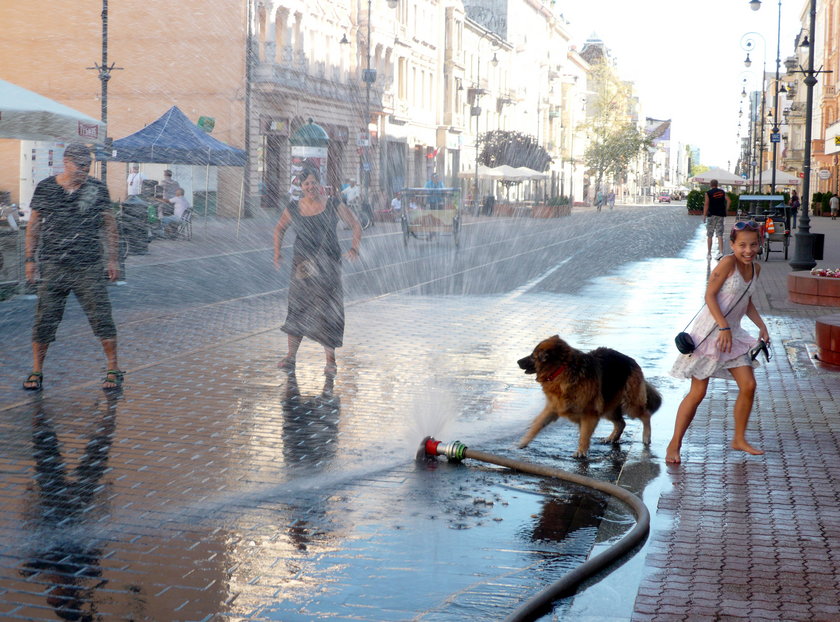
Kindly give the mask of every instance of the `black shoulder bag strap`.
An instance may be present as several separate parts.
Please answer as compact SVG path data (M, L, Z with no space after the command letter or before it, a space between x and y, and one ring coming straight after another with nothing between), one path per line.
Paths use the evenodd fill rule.
M725 318L734 309L747 293L755 279L755 266L753 262L752 267L752 276L750 281L740 296L732 306L724 315ZM695 345L695 349L697 348L714 332L715 328L713 328L699 343ZM689 322L685 327L684 332L688 328L700 312L706 305L704 304L701 308Z

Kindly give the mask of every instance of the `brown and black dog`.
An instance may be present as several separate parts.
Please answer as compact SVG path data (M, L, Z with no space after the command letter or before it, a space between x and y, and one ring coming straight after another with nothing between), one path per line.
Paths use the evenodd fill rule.
M617 443L625 427L624 413L643 422L643 443L650 444L650 417L662 404L661 394L645 380L642 370L635 360L615 350L601 347L587 353L577 350L556 335L539 343L530 355L519 360L517 365L528 374L535 374L546 396L546 405L520 441L519 447L526 447L544 427L561 417L566 417L578 425L580 430L578 447L574 457L581 458L586 457L592 435L600 419L605 418L613 423L614 428L611 434L604 439L604 443Z

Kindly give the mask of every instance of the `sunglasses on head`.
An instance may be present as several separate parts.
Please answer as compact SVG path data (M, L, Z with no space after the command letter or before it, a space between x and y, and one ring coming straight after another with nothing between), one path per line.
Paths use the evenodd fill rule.
M755 231L759 231L759 226L757 222L753 220L748 221L742 221L736 222L733 226L733 230L738 231L746 230Z

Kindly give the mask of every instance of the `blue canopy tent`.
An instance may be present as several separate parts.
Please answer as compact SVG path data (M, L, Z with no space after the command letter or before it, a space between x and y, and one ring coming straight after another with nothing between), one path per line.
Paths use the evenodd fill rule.
M177 106L173 106L159 118L142 129L126 137L113 141L110 153L102 151L97 154L97 159L110 161L219 166L243 166L246 161L246 152L242 150L228 145L210 136L191 121Z
M109 161L206 166L207 170L205 185L205 190L209 185L209 166L244 166L247 156L245 151L226 144L210 136L189 119L177 106L173 106L159 118L142 129L128 136L113 141L110 151L102 150L97 151L97 159ZM205 194L204 215L207 216L209 195ZM240 196L239 216L242 209L242 196Z

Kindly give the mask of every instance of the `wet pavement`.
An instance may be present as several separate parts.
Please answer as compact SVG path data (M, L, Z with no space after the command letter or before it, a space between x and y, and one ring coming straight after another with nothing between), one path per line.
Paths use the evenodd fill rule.
M459 256L442 243L392 248L391 224L370 230L362 250L374 260L348 269L347 338L334 384L324 380L319 349L305 343L293 378L276 370L286 292L266 275L266 222L244 221L236 238L232 223L196 223L194 243L154 242L149 255L129 257L129 285L114 290L127 385L120 396L106 396L98 388L98 351L81 319L70 312L49 359L45 391L38 399L17 389L27 366L29 299L0 302L0 324L7 346L0 358L0 616L10 619L287 620L406 620L501 619L526 598L613 541L633 524L628 511L586 491L476 463L416 465L412 456L426 434L616 482L641 496L653 514L651 539L629 561L558 605L549 617L568 620L837 619L838 553L830 547L840 531L838 496L838 372L812 362L814 318L826 311L785 302L786 263L775 257L768 262L756 298L776 342L773 361L758 371L759 393L750 427L750 438L769 452L762 458L728 452L733 397L730 384L715 380L687 437L681 467L665 467L662 457L685 384L666 376L674 355L671 339L700 304L706 267L704 233L680 208L625 208L608 214L581 213L559 221L466 222L475 249ZM634 356L665 397L649 450L640 443L640 427L631 422L619 447L596 445L586 462L572 461L576 431L564 421L551 426L525 451L512 446L542 403L541 391L514 364L537 340L555 332L584 349L607 344ZM635 222L639 237L669 234L659 257L628 243L622 261L598 267L606 252L588 238L555 250L556 238L587 234L601 215L617 226ZM499 261L496 243L524 256L506 280L489 278ZM390 265L416 261L417 280L365 276ZM817 218L813 227L837 241L840 227ZM171 288L187 277L200 286ZM534 236L515 243L509 232Z

